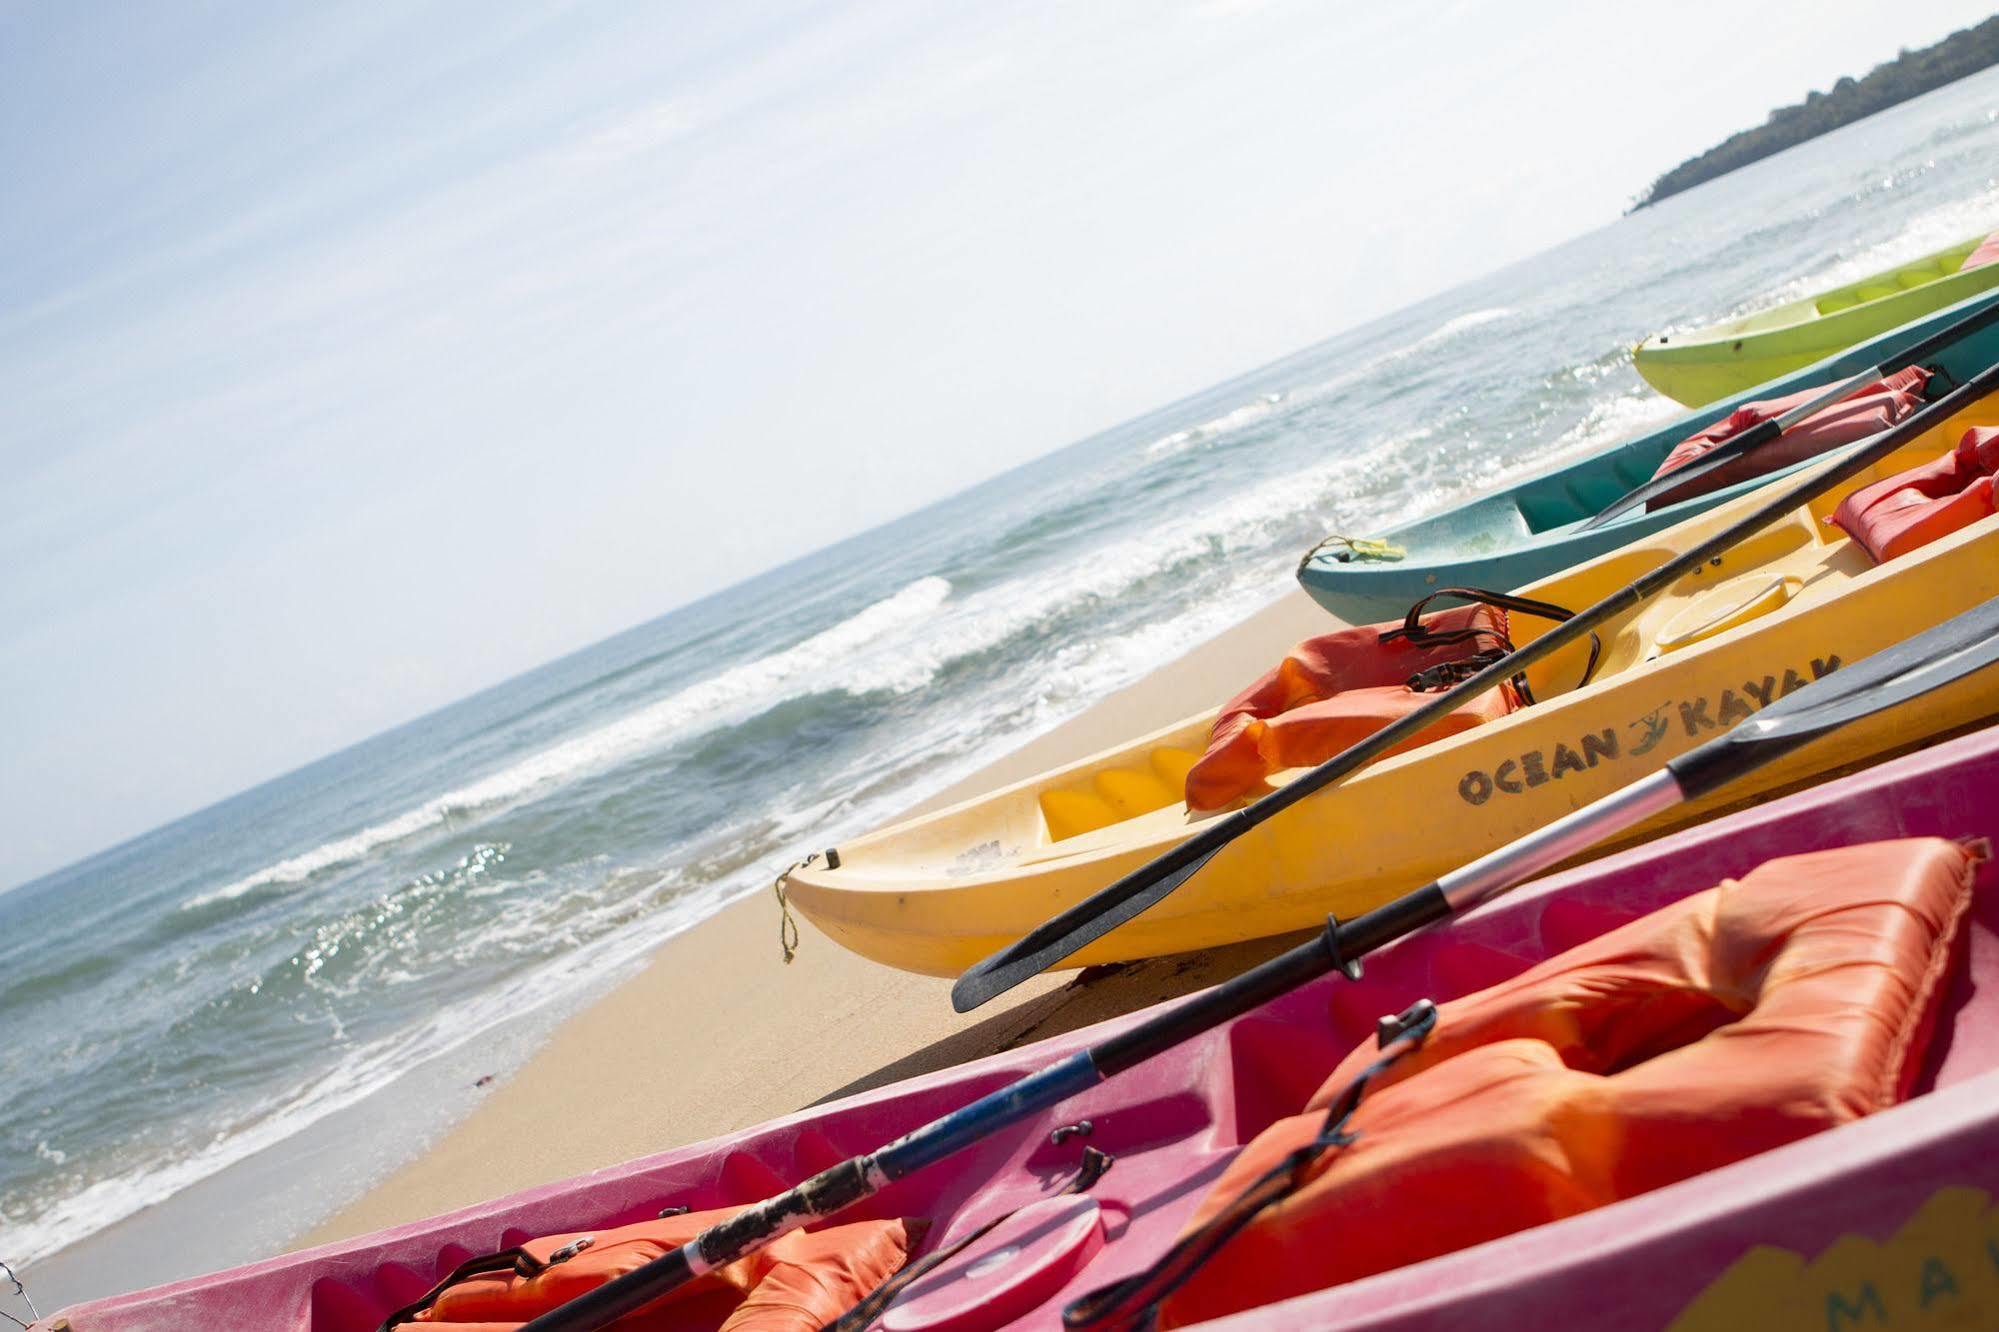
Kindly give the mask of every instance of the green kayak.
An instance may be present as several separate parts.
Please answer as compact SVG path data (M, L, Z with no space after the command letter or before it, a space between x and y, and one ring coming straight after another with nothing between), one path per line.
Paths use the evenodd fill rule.
M1660 392L1688 406L1702 406L1812 364L1856 344L1999 285L1999 243L1999 233L1971 239L1871 275L1853 283L1708 328L1649 338L1632 351L1638 374Z

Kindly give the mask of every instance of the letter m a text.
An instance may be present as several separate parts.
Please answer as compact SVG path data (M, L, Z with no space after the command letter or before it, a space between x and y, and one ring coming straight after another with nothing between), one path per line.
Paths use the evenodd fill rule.
M1824 1328L1829 1332L1841 1332L1845 1329L1873 1326L1884 1327L1889 1324L1888 1314L1872 1281L1865 1281L1859 1286L1854 1299L1849 1302L1844 1293L1836 1290L1826 1293Z

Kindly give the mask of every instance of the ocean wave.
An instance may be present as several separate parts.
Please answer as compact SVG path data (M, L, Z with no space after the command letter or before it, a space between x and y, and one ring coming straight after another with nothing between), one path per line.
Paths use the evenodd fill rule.
M1327 514L1374 461L1393 454L1413 437L1381 438L1340 457L1264 480L1176 518L1172 525L1079 551L1061 567L1001 582L953 602L951 582L935 575L918 580L829 629L783 651L740 665L400 814L185 900L182 910L201 910L257 893L281 890L466 814L520 799L722 725L760 715L774 706L816 693L908 695L931 684L943 672L1086 608L1125 595L1194 563L1263 552L1310 514ZM1599 407L1556 445L1561 450L1586 448L1599 437L1614 438L1677 409L1652 394ZM1480 311L1482 323L1501 312Z
M1399 351L1403 354L1412 353L1451 339L1475 328L1512 317L1516 312L1514 308L1501 306L1480 309L1455 316Z
M761 815L712 831L701 844L714 849L690 867L617 867L604 860L594 881L562 892L524 895L514 908L441 950L446 966L470 969L496 952L549 954L503 982L435 1012L420 1022L339 1053L321 1072L259 1100L259 1110L213 1131L201 1146L183 1155L113 1172L79 1186L63 1180L59 1196L38 1210L28 1198L8 1198L5 1257L19 1267L29 1266L362 1102L418 1069L530 1013L562 1010L590 991L615 983L664 942L770 880L771 861L804 839L837 842L923 792L893 782L893 763L874 799L856 802L847 791L814 799L794 790L777 803L781 813ZM926 738L912 734L901 756L906 763L925 753ZM986 762L998 742L989 734L967 766ZM677 892L690 877L703 881L700 887Z
M298 884L329 868L358 859L382 847L443 824L455 816L511 802L657 748L701 728L721 724L745 705L823 688L828 666L938 609L951 594L952 586L945 578L929 576L917 580L841 622L782 651L735 666L593 730L543 750L478 781L453 790L390 819L328 842L183 901L182 910L200 910L253 893Z
M905 693L924 686L961 660L991 656L1004 645L1080 611L1125 597L1159 579L1178 577L1193 566L1267 553L1279 545L1287 552L1305 515L1323 512L1375 460L1400 448L1403 439L1384 439L1346 456L1269 478L1177 518L1171 524L1079 551L1065 566L1002 582L944 608L927 622L922 633L861 665L843 682L850 692L886 691Z
M186 1156L114 1172L80 1187L67 1187L47 1207L8 1216L9 1258L32 1264L285 1140L526 1013L562 1005L618 977L661 943L761 884L793 846L834 843L980 768L1030 735L1071 717L1267 601L1277 563L1244 562L1190 610L1091 642L1069 642L1024 665L1011 687L970 706L940 711L932 725L885 736L846 777L778 795L769 813L727 826L675 851L687 864L657 867L604 865L585 883L517 895L505 911L444 939L433 921L420 930L426 951L454 969L474 970L498 953L545 955L507 981L399 1031L342 1052L323 1071L261 1101L268 1109L222 1126ZM280 962L272 975L310 972L314 954L359 952L340 988L382 983L388 953L368 947L370 927L383 913L378 903L355 909L299 953L300 967ZM1128 582L1141 564L1127 548L1113 572L1068 584L1012 620L1016 626L1076 595L1092 595ZM1171 550L1191 550L1244 513L1245 505L1216 505ZM973 616L974 635L943 634L927 650L945 658L976 652L978 641L1005 628ZM459 868L496 863L501 848L477 848ZM1314 468L1313 487L1326 487L1336 469ZM1270 488L1255 507L1268 507L1276 488ZM409 888L430 888L432 875Z
M1687 408L1654 392L1646 390L1623 394L1597 403L1588 409L1579 421L1555 438L1550 447L1538 454L1536 461L1557 460L1594 452L1608 445L1628 439L1685 413Z
M1934 208L1906 221L1893 236L1813 270L1785 284L1757 303L1755 309L1799 299L1828 289L1839 287L1999 227L1999 188L1989 188L1972 197Z
M1157 456L1179 452L1194 443L1208 441L1264 419L1284 405L1290 396L1286 392L1272 392L1261 396L1214 419L1173 432L1151 442L1144 450L1148 456Z
M1267 418L1281 409L1294 409L1332 395L1388 364L1417 354L1471 330L1516 316L1518 310L1507 305L1474 310L1453 317L1413 341L1382 349L1362 358L1328 379L1262 395L1215 418L1165 435L1145 445L1144 454L1151 459L1175 454L1196 443L1209 442Z
M297 1134L330 1115L361 1102L421 1064L452 1051L526 1011L583 985L621 974L622 967L713 909L707 902L677 915L670 930L644 932L643 940L613 935L597 947L577 949L505 985L449 1009L412 1028L343 1054L322 1075L300 1083L266 1101L277 1108L219 1130L205 1146L181 1158L114 1173L70 1192L28 1220L11 1216L8 1228L9 1259L19 1266L30 1265Z

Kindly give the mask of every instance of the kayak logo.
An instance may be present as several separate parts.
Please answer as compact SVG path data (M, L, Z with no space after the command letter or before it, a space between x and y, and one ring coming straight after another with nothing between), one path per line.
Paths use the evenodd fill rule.
M1467 805L1481 806L1497 795L1516 795L1606 762L1645 756L1677 732L1679 739L1696 740L1730 728L1777 700L1835 671L1843 664L1837 653L1810 660L1809 676L1788 666L1781 675L1767 675L1721 691L1719 695L1667 701L1620 726L1609 726L1556 743L1551 749L1534 749L1505 760L1490 771L1472 769L1461 778L1456 791Z
M1826 1246L1813 1261L1792 1249L1764 1243L1752 1247L1696 1297L1669 1326L1668 1332L1721 1332L1725 1329L1753 1328L1781 1332L1866 1332L1871 1329L1999 1327L1999 1215L1984 1190L1943 1186L1885 1243L1850 1231Z

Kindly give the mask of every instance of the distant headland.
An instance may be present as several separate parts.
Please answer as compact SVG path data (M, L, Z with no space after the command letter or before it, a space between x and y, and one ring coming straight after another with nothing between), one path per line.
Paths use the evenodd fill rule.
M1811 92L1803 102L1773 110L1764 125L1735 134L1715 147L1665 172L1633 203L1631 212L1805 141L1999 63L1999 15L1976 26L1959 31L1920 51L1903 50L1896 59L1880 64L1862 78L1842 77L1828 93Z

